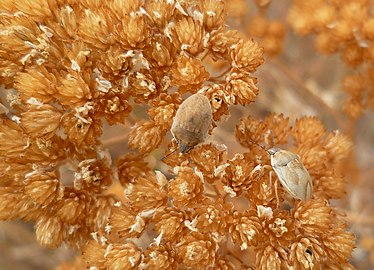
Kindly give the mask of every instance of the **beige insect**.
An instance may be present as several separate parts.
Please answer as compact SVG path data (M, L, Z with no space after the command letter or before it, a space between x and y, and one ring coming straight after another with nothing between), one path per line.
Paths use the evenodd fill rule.
M179 149L180 153L185 153L191 150L193 147L202 142L206 139L212 120L212 111L210 103L207 97L200 93L196 93L185 100L180 106L177 111L171 128L171 132L178 144Z
M279 148L272 148L267 151L271 158L271 164L273 169L277 175L282 185L286 190L289 193L295 198L302 200L309 200L312 194L313 186L312 179L307 170L302 163L299 156L289 151L283 150Z

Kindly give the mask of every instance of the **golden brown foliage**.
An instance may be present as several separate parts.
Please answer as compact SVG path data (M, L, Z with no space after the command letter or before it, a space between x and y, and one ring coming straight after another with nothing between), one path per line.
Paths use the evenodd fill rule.
M243 153L230 153L225 145L203 142L180 154L176 141L172 139L167 150L163 143L180 106L189 95L199 92L212 108L211 134L229 114L232 105L245 106L255 101L260 92L254 72L264 63L264 47L251 36L262 37L268 54L278 54L284 33L283 25L258 18L249 23L259 29L257 34L250 32L251 38L244 38L226 25L228 12L234 8L222 0L194 1L142 0L78 1L21 0L16 3L5 1L0 2L0 84L5 85L4 93L8 94L7 113L0 114L0 220L23 219L35 223L36 238L41 245L53 248L65 244L81 252L81 256L72 267L104 269L244 269L251 267L262 269L316 269L324 265L350 267L349 260L355 244L354 235L348 231L338 211L330 205L329 200L341 198L345 193L344 165L353 147L349 138L337 131L327 132L318 117L301 117L294 123L282 114L271 113L263 120L250 116L242 118L235 128L236 139L244 147ZM298 155L313 179L313 193L309 201L294 200L282 186L276 185L268 154L263 148L279 146ZM115 126L126 123L132 126L127 138L128 148L120 149L122 156L113 162L110 153L104 149L101 137L105 130L104 123ZM355 44L349 44L342 59L355 66L363 62L363 49ZM159 148L167 154L162 172L150 160ZM365 37L372 38L371 23L361 27ZM362 89L355 79L346 79L348 88ZM110 189L118 181L122 187L121 195L115 195ZM224 66L221 76L210 62L217 61ZM254 1L260 9L267 8L269 1ZM331 21L323 19L321 12L319 26ZM341 29L342 40L346 40L345 31Z
M294 0L288 14L288 20L293 30L298 34L302 35L315 34L315 46L317 51L323 54L330 55L336 53L340 54L341 61L350 68L351 74L346 75L342 82L342 86L348 97L345 102L344 109L345 113L350 117L355 119L361 116L367 108L373 109L374 86L372 73L373 71L373 63L374 21L372 17L373 2L364 0L353 0L333 1L315 0L306 2L304 1Z

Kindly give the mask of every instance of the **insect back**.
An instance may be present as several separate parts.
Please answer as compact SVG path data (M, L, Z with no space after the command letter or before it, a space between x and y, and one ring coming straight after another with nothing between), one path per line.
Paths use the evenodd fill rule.
M271 158L271 165L273 169L278 177L282 185L286 190L289 194L295 198L302 200L309 200L312 194L313 186L311 177L309 173L305 167L300 160L299 156L289 151L274 147L267 150Z
M171 128L171 132L173 136L176 140L179 148L180 153L185 153L192 149L193 147L202 142L206 139L212 120L212 111L210 103L207 97L199 93L197 93L192 95L183 102L178 109L174 118L173 123Z

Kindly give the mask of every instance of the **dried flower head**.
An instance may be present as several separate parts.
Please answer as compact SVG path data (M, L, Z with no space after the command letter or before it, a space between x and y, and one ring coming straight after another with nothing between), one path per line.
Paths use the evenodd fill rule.
M235 129L235 136L243 148L233 147L223 121L229 117L235 104L245 106L255 102L260 92L256 71L264 62L264 52L275 54L280 51L284 30L283 24L265 19L270 0L255 0L260 14L248 23L253 26L247 34L236 31L235 22L246 26L247 3L243 0L164 0L56 1L0 1L0 82L5 88L0 88L0 220L22 219L34 223L36 238L41 245L54 248L64 244L82 254L73 266L90 269L253 269L305 269L350 267L349 261L354 245L354 237L329 200L343 197L345 190L345 168L353 144L348 137L336 131L328 133L318 117L300 117L295 123L281 114L271 113L263 119L253 116L243 118ZM346 0L339 10L336 2L303 4L315 12L303 17L304 5L290 13L296 27L303 33L314 31L319 34L318 45L324 52L341 51L343 61L354 68L362 67L374 53L370 46L373 31L367 1L359 4ZM290 186L277 185L275 172L284 181L272 157L264 150L280 147L293 158L286 163L301 162L313 180L313 194L307 190L297 198L310 199L303 201L290 197ZM372 68L345 78L344 89L353 98L345 106L354 115L361 114L372 79ZM115 148L105 139L109 130L114 130L126 142ZM216 132L228 146L205 139ZM262 43L253 40L254 35L261 37ZM160 154L171 153L160 162Z
M373 34L374 25L370 16L370 11L374 5L369 1L358 1L346 0L329 2L323 1L313 1L309 5L295 0L288 14L288 21L295 32L303 35L312 34L316 34L315 44L316 50L323 54L329 54L339 53L343 63L352 68L352 74L347 76L358 75L364 77L370 76L369 73L372 68L373 62L371 58L366 56L371 52L373 40ZM367 83L364 87L359 90L349 86L343 81L344 89L348 95L343 108L344 112L353 119L359 118L369 106L368 97L372 91L372 81Z

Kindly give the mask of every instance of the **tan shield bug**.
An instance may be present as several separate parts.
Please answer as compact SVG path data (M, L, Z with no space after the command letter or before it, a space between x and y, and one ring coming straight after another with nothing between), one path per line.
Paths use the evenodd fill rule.
M273 169L278 177L282 185L291 196L298 199L303 200L309 200L312 194L313 188L312 179L310 175L307 170L302 163L299 156L289 151L274 147L267 150L271 158L271 165Z
M204 141L208 134L209 128L211 127L212 119L212 111L210 103L207 97L200 93L196 93L191 96L184 101L180 106L177 111L171 128L171 132L173 136L177 141L180 153L185 153L191 150L195 146L200 143Z
M294 198L299 199L304 201L309 200L312 194L313 188L312 179L309 173L303 164L300 160L300 157L292 152L275 147L269 149L265 149L265 147L253 141L251 142L255 144L265 150L270 155L271 161L271 166L285 190ZM278 195L276 191L277 202L279 202Z

